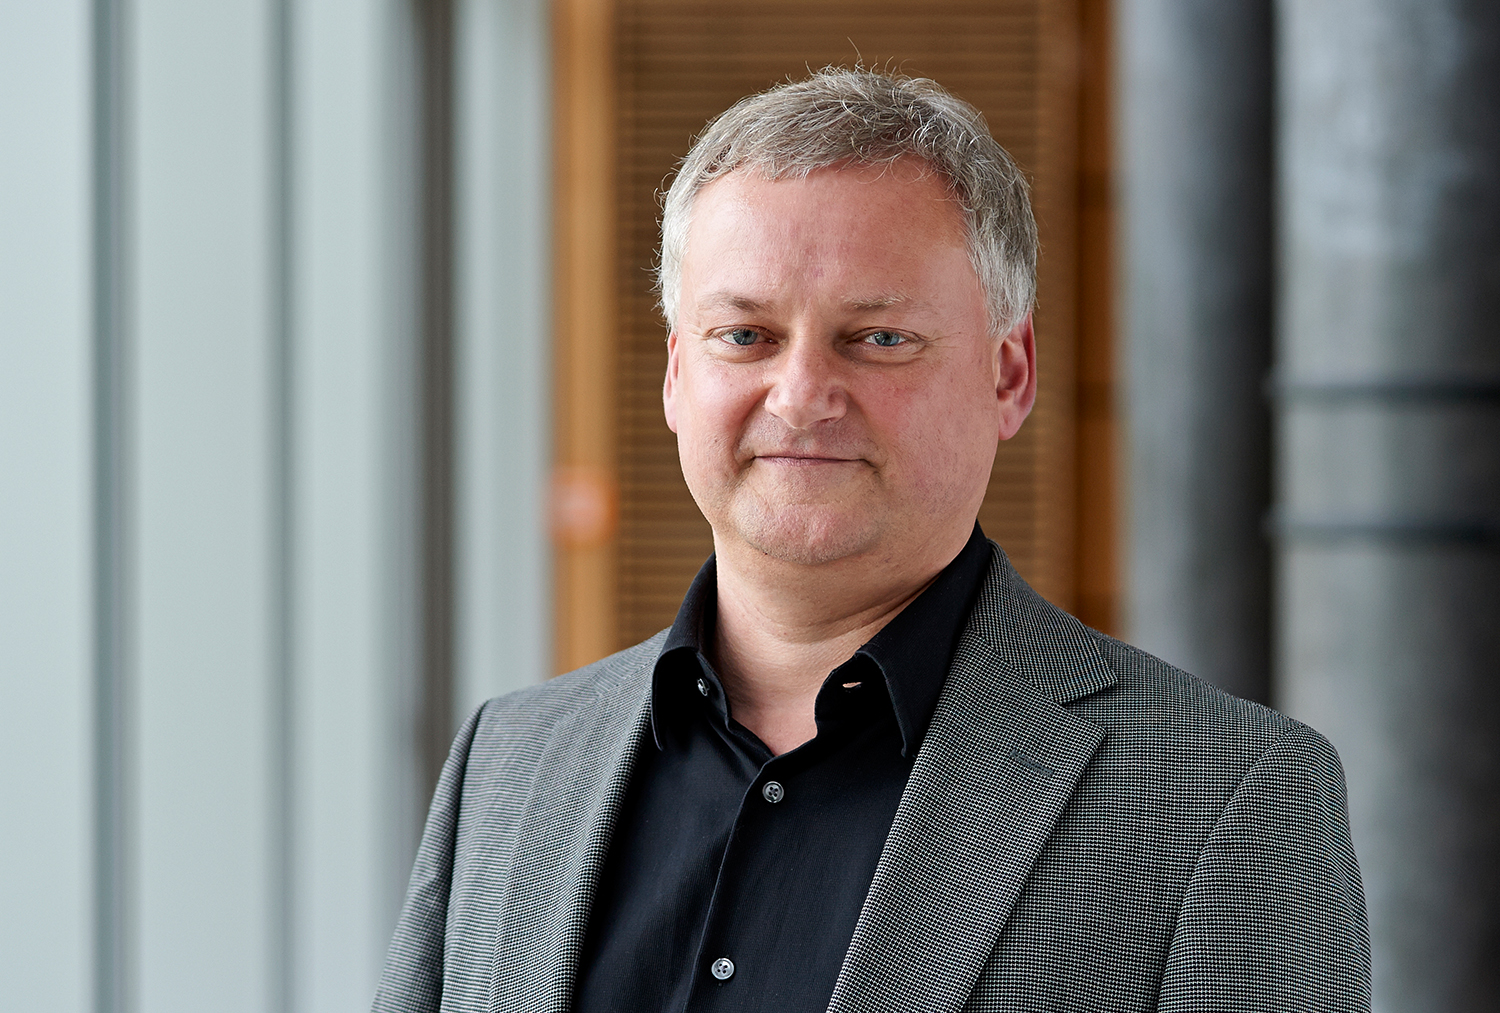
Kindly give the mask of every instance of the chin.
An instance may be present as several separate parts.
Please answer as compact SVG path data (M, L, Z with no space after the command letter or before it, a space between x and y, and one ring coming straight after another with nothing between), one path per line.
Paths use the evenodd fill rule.
M732 511L732 527L743 542L773 558L798 565L812 566L830 563L871 551L879 542L879 526L868 515L852 516L847 512L824 506L797 505L772 510L758 504L752 508Z

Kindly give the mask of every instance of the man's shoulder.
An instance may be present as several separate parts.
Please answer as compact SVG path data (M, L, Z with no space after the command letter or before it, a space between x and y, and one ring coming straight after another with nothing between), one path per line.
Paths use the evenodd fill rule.
M1109 689L1075 703L1073 712L1104 727L1115 747L1135 754L1147 753L1167 765L1195 768L1237 780L1271 755L1297 753L1303 762L1337 769L1339 762L1335 748L1318 731L1261 703L1244 699L1128 643L1084 627L1117 681Z
M522 743L529 740L545 741L563 724L580 717L612 714L620 708L638 703L644 696L653 664L659 655L666 630L647 640L609 656L541 683L488 700L478 710L474 737L476 746Z
M1343 834L1344 774L1335 748L1317 731L1260 703L1242 699L1145 651L1079 624L1072 626L1082 650L1070 660L1091 654L1100 670L1090 690L1055 705L1092 726L1097 742L1048 846L1044 887L1035 888L1048 903L1071 903L1072 878L1080 878L1103 890L1093 872L1100 854L1109 853L1120 867L1140 870L1133 882L1112 887L1126 909L1149 897L1180 897L1211 839L1237 840L1268 820L1283 822L1293 839L1310 841ZM1253 845L1241 858L1247 862L1258 860Z
M1086 634L1117 679L1114 696L1114 706L1160 719L1177 718L1195 723L1220 722L1275 734L1285 729L1292 721L1270 707L1235 695L1205 679L1129 643L1084 626Z
M1016 572L997 545L995 559L984 593L975 607L975 618L997 653L1026 678L1072 713L1104 728L1110 754L1134 754L1133 762L1243 770L1279 740L1298 742L1301 748L1337 760L1332 748L1318 732L1262 704L1240 698L1141 649L1089 627L1036 592Z

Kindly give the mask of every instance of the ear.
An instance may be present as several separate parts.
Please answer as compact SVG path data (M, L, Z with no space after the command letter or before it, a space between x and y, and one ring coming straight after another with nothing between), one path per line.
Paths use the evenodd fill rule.
M669 335L667 341L668 360L663 388L664 416L669 429L676 434L677 428L676 407L675 403L679 363L677 335L675 329Z
M1000 417L1000 440L1012 438L1020 428L1033 406L1037 388L1036 352L1032 316L1029 312L997 345L995 355L995 370Z

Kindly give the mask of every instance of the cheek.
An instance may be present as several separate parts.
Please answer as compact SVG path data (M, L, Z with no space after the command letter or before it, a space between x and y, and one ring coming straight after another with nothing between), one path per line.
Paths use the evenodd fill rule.
M873 427L883 430L876 438L897 451L906 479L921 494L947 499L944 491L986 484L999 437L999 417L997 400L987 386L975 382L972 372L966 375L950 375L941 382L921 386L895 385L872 394L866 415Z
M757 401L757 390L740 371L717 368L711 363L696 363L680 372L676 403L678 443L685 467L717 469L714 465L726 457L731 457Z

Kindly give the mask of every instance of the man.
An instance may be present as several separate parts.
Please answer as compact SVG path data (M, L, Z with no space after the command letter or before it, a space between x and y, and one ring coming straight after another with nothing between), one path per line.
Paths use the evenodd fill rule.
M1341 767L1318 733L1086 628L1033 593L975 525L997 443L1020 428L1037 390L1031 314L1036 241L1023 178L973 110L928 81L828 70L742 101L708 128L682 166L664 206L660 286L670 330L664 404L688 485L713 530L715 546L671 629L609 659L486 705L463 726L439 785L375 1008L379 1010L1342 1010L1368 1007L1368 946L1360 879L1348 837Z

